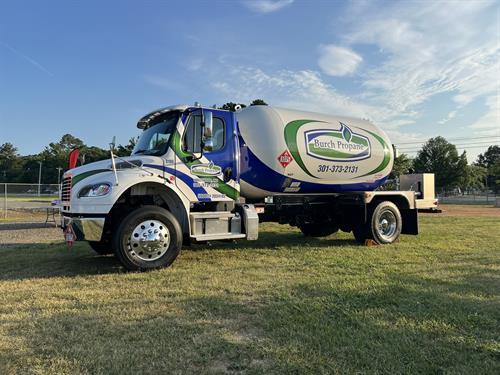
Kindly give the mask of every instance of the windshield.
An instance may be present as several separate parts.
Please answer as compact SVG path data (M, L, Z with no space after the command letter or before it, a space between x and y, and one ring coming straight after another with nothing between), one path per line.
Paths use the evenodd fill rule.
M145 155L164 155L166 152L169 145L169 142L174 131L175 131L180 112L176 111L172 112L169 112L154 119L146 130L144 130L133 150L132 155L142 154Z

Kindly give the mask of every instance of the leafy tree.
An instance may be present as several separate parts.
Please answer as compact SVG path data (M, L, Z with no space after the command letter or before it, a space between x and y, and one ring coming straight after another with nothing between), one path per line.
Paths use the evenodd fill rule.
M394 163L392 171L390 177L391 179L398 178L403 174L407 174L412 169L413 165L413 160L408 157L409 156L403 153L394 159Z
M488 169L488 186L493 188L496 193L500 191L500 158L498 158Z
M496 145L493 145L488 147L487 151L484 152L484 154L480 154L475 164L482 167L487 168L487 186L494 189L496 193L496 191L500 190L500 182L497 181L500 180L500 173L498 173L498 167L494 167L500 163L500 146Z
M496 163L496 161L500 159L500 146L497 145L493 145L488 147L487 151L484 152L484 154L480 154L475 164L482 167L489 168L494 164Z
M459 156L455 145L448 142L445 138L439 136L434 138L429 139L418 153L413 164L416 173L434 173L436 186L437 190L452 189L458 187L466 172L467 164L466 152Z
M242 107L240 108L245 108L246 106L247 105L240 103L228 102L224 104L218 109L228 110L229 111L235 112L235 106L239 104ZM254 99L250 104L250 106L263 105L269 105L262 99Z
M19 156L17 148L11 143L5 143L0 146L0 181L9 181L9 178L12 178L12 171L17 165L19 160Z
M465 169L465 173L463 175L460 180L460 186L462 189L464 191L472 189L480 189L484 187L486 179L487 173L487 169L483 167L475 165L467 165Z
M266 106L268 105L264 100L260 99L257 99L253 100L250 104L250 106L262 105L266 105Z
M69 153L73 150L77 148L81 150L81 155L85 155L82 151L86 148L82 140L70 134L66 134L61 137L60 142L52 142L39 154L39 158L42 162L43 173L42 174L42 183L57 183L59 179L59 172L58 168L63 168L65 171L68 167L68 163Z
M94 146L84 146L83 148L82 146L80 153L81 153L80 160L81 164L86 164L106 159L110 158L110 152L107 150Z
M239 104L242 107L240 108L245 108L246 106L245 104L239 103L238 103L229 102L224 104L218 109L226 110L230 111L235 112L235 106Z
M122 157L125 156L130 156L138 140L138 137L133 137L129 139L129 142L126 146L118 145L116 152L117 155Z

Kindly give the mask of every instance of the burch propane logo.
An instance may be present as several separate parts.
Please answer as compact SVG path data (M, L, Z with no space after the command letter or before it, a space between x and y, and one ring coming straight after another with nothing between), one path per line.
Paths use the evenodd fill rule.
M345 124L340 122L340 128L337 130L333 129L322 129L312 130L304 132L306 143L307 154L313 157L320 159L334 161L351 161L362 160L370 157L370 143L367 137L354 132Z
M192 165L190 169L191 169L191 173L198 176L218 176L222 174L222 172L221 167L216 165L215 166L213 162L211 162L207 164L202 164Z

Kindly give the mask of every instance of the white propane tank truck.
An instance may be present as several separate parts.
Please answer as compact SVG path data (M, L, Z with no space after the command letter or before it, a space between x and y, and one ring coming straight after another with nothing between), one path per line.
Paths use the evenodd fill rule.
M86 241L98 253L114 253L126 269L143 270L169 266L177 257L183 244L204 241L243 239L257 240L259 222L276 222L298 227L305 236L322 237L339 231L352 232L358 242L393 243L402 234L418 234L418 225L414 191L375 191L384 183L392 169L394 157L392 146L387 136L382 130L366 120L263 106L252 106L233 112L198 106L177 105L157 110L140 119L137 126L142 132L130 156L122 158L115 156L111 146L111 158L71 169L64 174L61 199L62 223L67 241Z

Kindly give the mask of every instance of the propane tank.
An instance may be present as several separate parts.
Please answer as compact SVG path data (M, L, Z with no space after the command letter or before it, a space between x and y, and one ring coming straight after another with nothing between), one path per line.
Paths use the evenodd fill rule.
M290 110L267 106L250 106L236 113L240 138L240 159L241 195L250 199L259 199L276 194L299 194L330 193L352 191L369 191L375 189L384 183L392 169L394 157L390 141L385 132L367 120L341 116L332 116L309 112Z

